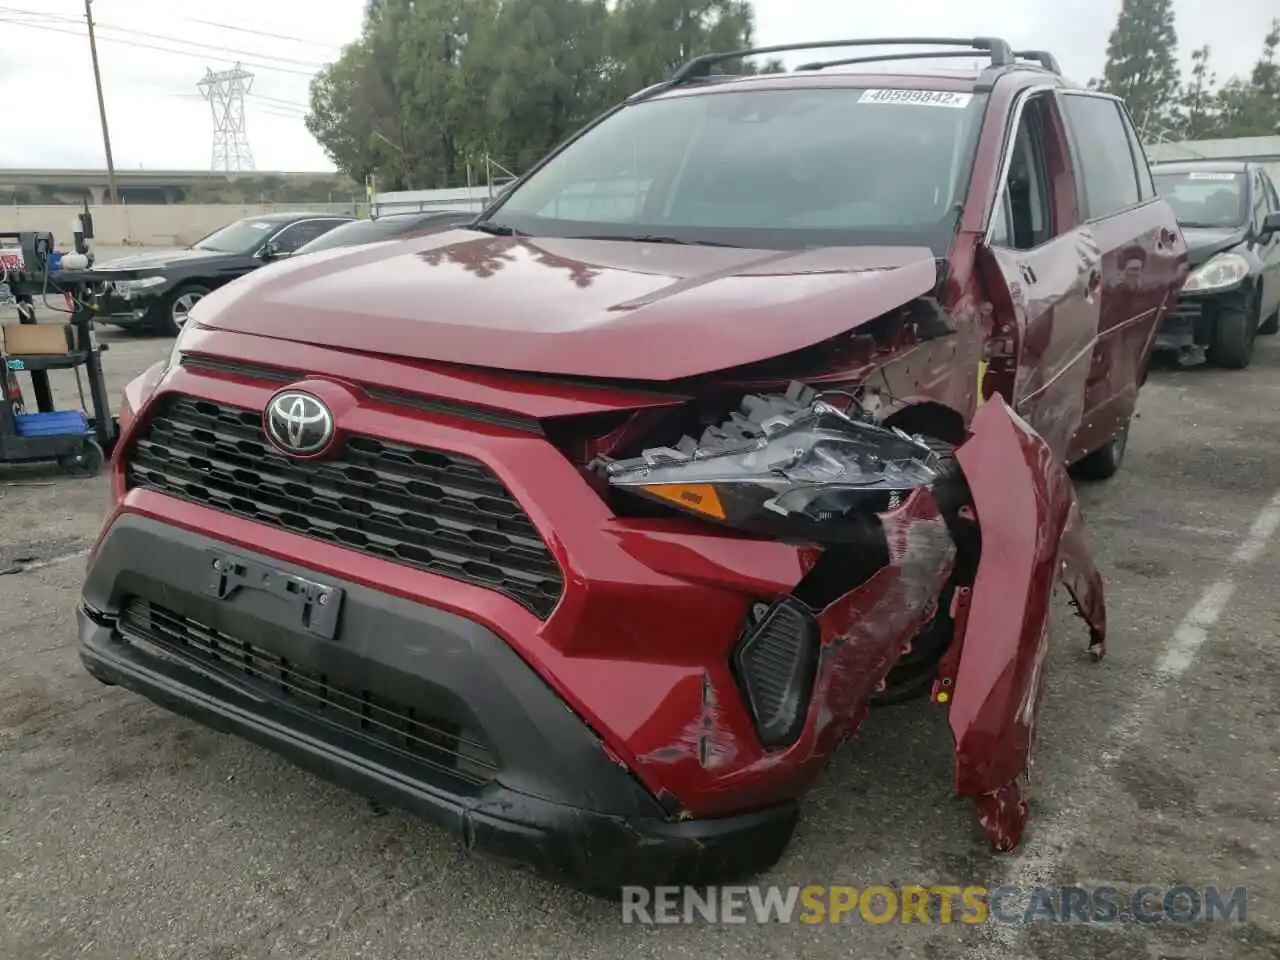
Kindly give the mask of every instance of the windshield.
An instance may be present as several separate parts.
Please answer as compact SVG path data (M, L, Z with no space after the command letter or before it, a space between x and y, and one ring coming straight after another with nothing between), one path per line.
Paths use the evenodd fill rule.
M1156 172L1154 178L1157 190L1171 205L1180 225L1186 227L1237 227L1243 224L1247 216L1245 179L1242 173L1206 171Z
M534 236L663 239L773 249L850 245L926 245L942 256L950 243L964 198L985 96L967 93L843 88L711 91L634 103L603 120L523 182L491 214L489 221Z
M271 234L282 226L280 223L251 219L247 219L233 223L210 234L192 245L192 249L229 253L250 253L255 251Z

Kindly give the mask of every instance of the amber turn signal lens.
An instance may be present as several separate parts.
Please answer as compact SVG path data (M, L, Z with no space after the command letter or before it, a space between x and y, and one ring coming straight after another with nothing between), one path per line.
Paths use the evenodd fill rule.
M669 501L685 509L720 520L726 520L726 515L714 486L706 484L656 484L641 486L642 490L650 495Z

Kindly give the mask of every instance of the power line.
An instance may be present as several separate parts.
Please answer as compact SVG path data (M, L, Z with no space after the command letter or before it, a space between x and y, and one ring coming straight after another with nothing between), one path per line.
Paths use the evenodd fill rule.
M183 18L189 22L214 27L225 30L289 41L297 44L338 51L341 45L309 40L290 36L283 34L246 27L193 18Z
M205 54L195 51L182 50L113 37L100 37L101 41L135 48L152 50L177 56L182 56L195 59L233 64L239 62L245 67L312 78L319 70L304 70L275 65L270 62L256 62L240 57ZM0 23L61 34L69 36L85 37L88 33L44 24L33 23L0 17ZM227 51L220 47L215 49Z
M250 51L231 49L224 46L187 40L177 37L103 23L99 21L94 24L99 31L106 30L156 40L228 53L235 56L268 57L274 61L318 70L323 68L324 64ZM0 13L17 15L23 18L24 25L31 26L38 25L24 18L32 17L38 20L52 19L69 26L79 26L84 20L64 15L43 15L34 11L0 5Z
M99 30L105 29L141 37L222 52L233 55L242 56L269 56L272 60L280 63L312 68L318 71L324 68L325 64L310 61L306 61L228 48L222 45L216 45L184 40L179 38L156 34L103 24L98 24Z
M298 109L309 112L311 108L310 105L254 93L252 99L275 106Z
M341 50L341 44L328 43L255 28L196 18L184 17L182 21L244 34L286 41L335 53ZM78 24L84 22L82 17L14 7L0 3L0 13L12 14L31 18L40 22L52 20ZM225 49L220 46L187 41L180 38L150 33L130 27L122 27L95 22L98 29L109 29L128 32L140 36L220 49ZM285 62L299 63L310 66L310 62L274 57ZM231 53L247 53L251 55L263 55L244 51L226 50Z

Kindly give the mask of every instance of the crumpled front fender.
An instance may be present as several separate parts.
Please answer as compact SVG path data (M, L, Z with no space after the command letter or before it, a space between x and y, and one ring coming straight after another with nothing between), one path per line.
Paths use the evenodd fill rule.
M1102 582L1085 543L1081 512L1067 471L1033 430L996 395L976 412L970 438L956 449L956 459L967 481L981 540L980 557L971 591L961 596L955 641L940 676L949 688L949 720L955 743L957 795L974 797L981 825L997 849L1009 850L1018 845L1027 819L1024 789L1041 693L1053 592L1059 581L1066 587L1090 631L1090 653L1099 660L1105 645L1105 615Z

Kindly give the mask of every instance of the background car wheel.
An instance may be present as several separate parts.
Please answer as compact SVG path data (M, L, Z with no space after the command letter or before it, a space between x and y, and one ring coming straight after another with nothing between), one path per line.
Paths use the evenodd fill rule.
M1244 369L1251 363L1257 329L1254 312L1243 307L1233 305L1222 308L1214 319L1212 339L1207 355L1209 363L1227 369Z
M175 337L186 324L188 314L195 304L210 292L208 288L193 284L188 284L176 288L166 300L161 321L163 333Z
M1279 309L1265 320L1259 328L1258 333L1262 335L1274 335L1280 331L1280 309Z
M101 470L106 460L105 454L102 448L95 440L90 439L85 441L80 450L73 454L68 454L59 458L58 463L63 472L69 476L80 478L88 478L96 476Z
M1127 420L1117 434L1107 445L1085 456L1074 464L1071 472L1079 479L1099 481L1109 479L1117 473L1121 465L1127 445L1130 424Z

